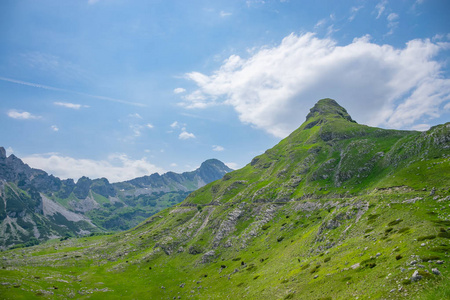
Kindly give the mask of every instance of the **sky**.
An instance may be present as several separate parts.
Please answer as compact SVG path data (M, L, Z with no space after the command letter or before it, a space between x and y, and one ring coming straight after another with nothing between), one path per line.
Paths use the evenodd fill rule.
M0 145L29 164L61 178L105 177L114 183L154 173L192 171L208 158L216 158L235 169L245 166L255 156L272 147L303 123L309 110L320 98L332 98L342 105L358 123L387 128L425 131L435 125L450 121L450 17L450 2L445 0L356 0L352 1L252 0L207 1L203 0L22 0L2 0L0 4Z

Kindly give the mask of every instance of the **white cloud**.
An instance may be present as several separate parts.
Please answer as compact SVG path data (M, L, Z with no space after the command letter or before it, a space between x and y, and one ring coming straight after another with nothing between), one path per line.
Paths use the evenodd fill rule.
M15 119L29 120L30 119L40 119L43 117L35 115L34 115L28 112L24 111L21 112L17 110L13 109L8 111L7 115L12 118Z
M98 178L105 177L112 182L117 182L127 180L146 175L149 175L156 172L163 173L164 170L148 162L146 158L136 160L130 159L126 154L115 154L111 155L105 160L78 159L60 155L56 153L50 154L40 154L24 157L23 161L32 167L45 170L47 172L63 179L72 178L76 180L82 176L87 176L91 178Z
M177 121L175 121L169 126L172 128L177 128L179 125Z
M213 104L231 105L237 112L241 121L262 129L278 137L285 137L302 123L309 110L317 100L327 97L334 98L351 113L354 119L368 125L401 128L410 127L422 117L434 118L439 115L439 105L447 100L450 94L450 80L441 78L442 63L432 59L441 50L449 47L450 43L433 43L429 40L411 40L402 50L388 45L378 45L370 42L369 36L354 39L351 44L340 46L331 38L316 38L313 33L307 33L299 36L292 34L283 39L280 45L273 47L264 47L246 59L233 55L223 62L221 67L208 76L197 72L186 74L187 78L195 82L199 87L184 98L182 105L188 108L201 108Z
M326 19L322 19L320 20L315 24L314 28L316 29L320 27L321 27L326 24L327 20Z
M195 135L192 133L190 133L186 131L182 131L179 135L179 139L185 140L193 138L195 138Z
M59 129L56 125L52 125L51 128L52 130L56 132L60 130Z
M176 94L178 94L186 92L186 89L182 88L176 88L172 91Z
M153 129L155 127L151 124L149 123L148 122L145 126L150 129Z
M391 13L387 16L387 20L390 22L394 21L399 18L398 14L394 13Z
M379 19L385 10L386 8L386 6L388 2L387 0L384 0L380 2L376 5L377 15L376 19Z
M86 108L90 107L86 105L84 105L71 103L65 102L54 102L53 104L55 105L64 107L77 110L83 107Z
M220 17L223 17L221 18L226 17L233 15L231 14L233 13L223 11L220 12Z
M132 113L134 114L129 114L128 117L138 119L142 119L142 116L141 115L137 113Z
M432 127L428 124L418 124L411 127L412 130L422 131L426 131Z
M240 167L237 163L231 162L226 162L225 165L226 165L230 168L234 170L236 170L240 168Z
M175 163L172 163L171 162L170 167L176 167L179 166Z
M388 33L385 35L390 35L394 33L394 29L398 26L399 22L397 21L399 17L398 14L394 13L392 13L387 16L388 23L387 27L390 29Z
M225 149L225 148L221 146L217 145L214 145L212 150L215 151L219 151L217 152L224 151Z
M353 21L355 19L356 15L357 14L359 10L363 8L363 6L359 6L357 7L351 7L350 12L350 17L348 19L349 21Z
M7 157L8 156L14 153L14 151L12 147L9 147L5 149L6 153Z

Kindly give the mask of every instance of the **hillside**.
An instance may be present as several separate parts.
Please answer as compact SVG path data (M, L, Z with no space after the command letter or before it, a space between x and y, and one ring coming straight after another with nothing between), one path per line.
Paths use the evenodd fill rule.
M12 245L21 244L32 245L53 238L66 238L72 236L79 236L108 231L126 230L135 226L150 216L165 208L169 207L184 200L189 193L210 182L218 179L232 170L218 160L212 159L206 161L195 171L179 174L171 172L160 175L156 173L128 181L111 184L106 178L92 180L86 177L82 177L75 183L72 179L62 180L41 170L31 168L14 155L7 156L4 148L0 147L0 250Z
M449 270L450 228L450 123L436 126L425 132L388 130L357 124L335 100L321 99L311 110L303 124L289 136L241 169L230 173L192 193L181 203L158 213L129 231L110 236L99 236L61 241L56 240L30 248L5 251L0 266L0 290L6 299L45 297L108 299L124 298L185 299L444 299L450 298Z

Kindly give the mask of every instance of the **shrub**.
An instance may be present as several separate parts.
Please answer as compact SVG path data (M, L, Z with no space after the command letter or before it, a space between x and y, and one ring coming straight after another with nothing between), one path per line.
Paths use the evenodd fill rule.
M398 219L393 221L392 220L389 224L388 222L388 226L393 226L398 224L403 221L402 219Z
M270 226L270 225L266 224L262 226L262 230L266 230L271 227Z
M324 261L325 263L331 260L331 257L328 257L324 259Z
M450 239L450 233L448 232L439 232L437 236L440 237Z
M431 240L436 238L436 235L429 235L427 236L422 236L417 239L417 241Z
M403 256L399 254L398 256L397 254L396 258L395 256L396 260L399 260L403 258Z
M409 231L411 229L409 227L405 227L403 228L398 230L398 233L404 233Z

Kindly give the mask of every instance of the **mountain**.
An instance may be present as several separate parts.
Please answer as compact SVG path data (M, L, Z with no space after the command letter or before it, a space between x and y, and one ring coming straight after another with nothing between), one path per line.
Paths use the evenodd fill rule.
M19 249L3 252L0 292L10 298L29 298L40 296L98 298L215 299L449 299L450 208L450 123L433 127L426 132L388 130L357 124L335 100L321 99L311 110L303 124L289 136L241 169L225 174L222 179L212 182L190 194L182 203L161 211L129 231L113 235L54 241L28 248L26 253Z
M28 245L36 244L40 241L58 237L64 237L88 234L114 230L126 230L133 227L160 210L180 202L192 191L212 181L219 179L225 174L232 170L218 160L214 159L207 160L195 171L178 174L171 172L161 175L156 173L149 176L140 177L129 181L111 184L106 178L92 180L86 177L82 177L75 183L72 179L62 180L41 170L31 168L14 155L7 156L4 148L0 147L0 234L1 238L0 249L11 245L24 243Z

